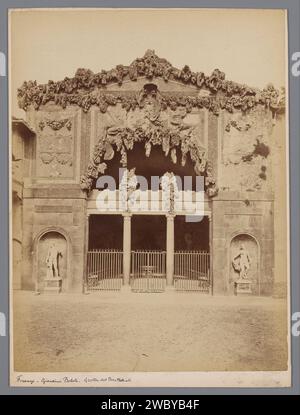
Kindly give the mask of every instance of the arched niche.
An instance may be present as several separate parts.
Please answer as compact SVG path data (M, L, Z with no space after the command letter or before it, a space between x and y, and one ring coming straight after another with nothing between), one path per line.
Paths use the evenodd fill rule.
M66 237L61 233L54 230L49 230L51 231L45 232L38 237L36 244L36 276L37 290L43 293L44 287L44 282L47 275L47 265L46 261L49 248L51 244L55 244L58 252L58 269L59 275L62 279L62 291L67 291L68 285L69 266L70 262L68 244Z
M239 277L239 272L236 271L232 261L239 255L239 253L242 246L250 258L250 267L247 273L247 279L249 279L253 282L251 286L253 295L260 295L260 250L258 242L252 235L245 233L241 233L234 235L230 242L229 253L229 268L228 289L229 293L233 294L234 290L234 283Z

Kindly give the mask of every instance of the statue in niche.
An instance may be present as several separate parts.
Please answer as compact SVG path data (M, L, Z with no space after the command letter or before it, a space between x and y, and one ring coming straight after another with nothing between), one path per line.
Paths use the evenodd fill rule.
M247 279L247 275L251 265L251 263L249 255L247 251L244 247L244 245L241 245L240 248L238 255L237 255L233 258L232 263L234 270L239 273L239 279L243 280Z
M59 271L58 262L59 256L62 256L62 253L59 251L55 242L51 242L48 250L46 259L47 269L47 279L54 278L59 278Z

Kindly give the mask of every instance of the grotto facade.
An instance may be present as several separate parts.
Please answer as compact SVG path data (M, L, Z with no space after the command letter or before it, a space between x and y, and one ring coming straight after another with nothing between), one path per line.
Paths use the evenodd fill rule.
M114 69L97 73L79 68L74 77L41 85L33 81L24 82L18 91L19 106L26 111L26 122L35 133L23 137L21 198L22 202L22 266L18 268L19 276L14 276L21 289L43 292L50 288L59 292L130 288L134 291L162 291L170 289L233 295L244 263L239 255L242 248L249 259L246 278L250 283L252 295L284 295L287 283L286 260L286 167L285 96L271 85L261 90L226 80L224 73L217 69L210 75L192 71L187 65L179 70L150 50L129 65L117 65ZM195 194L194 184L197 177L203 177L203 220L187 222L185 208L177 209L174 203L176 184L168 186L170 203L167 208L151 210L148 204L141 212L127 206L120 210L121 192L120 168L134 178L142 176L149 182L153 176L164 177L192 177L190 193ZM111 190L117 203L100 210L96 199L107 190L103 183L111 176L117 185ZM160 184L153 192L161 204L163 188ZM134 179L133 192L142 192Z

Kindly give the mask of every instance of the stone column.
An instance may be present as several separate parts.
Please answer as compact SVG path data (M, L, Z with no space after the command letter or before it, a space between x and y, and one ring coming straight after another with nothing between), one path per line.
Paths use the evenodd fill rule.
M208 215L209 225L209 269L210 287L210 293L213 294L213 244L212 223L212 219L211 214Z
M129 213L124 213L126 214L123 214L123 264L123 277L124 285L129 285L130 273L131 251L131 216L133 216Z
M167 222L166 241L166 274L167 286L172 286L173 284L174 266L174 216L176 215L171 214L167 214L169 215L166 215Z
M88 273L87 275L88 269L88 253L89 233L89 219L90 215L88 213L86 216L85 227L85 231L84 252L84 258L83 260L84 266L83 285L82 290L84 294L87 293L88 289Z

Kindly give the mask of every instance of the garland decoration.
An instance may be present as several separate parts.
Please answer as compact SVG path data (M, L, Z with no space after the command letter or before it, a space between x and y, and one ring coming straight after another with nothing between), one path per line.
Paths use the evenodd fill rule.
M38 85L36 81L25 81L18 91L18 102L20 107L26 111L32 105L35 110L51 101L65 109L69 105L77 105L87 112L92 105L97 105L104 114L109 106L114 106L119 103L128 111L139 106L139 100L136 94L107 93L105 89L107 85L115 83L120 86L126 80L136 81L140 77L145 77L150 81L158 77L162 78L165 82L172 81L178 81L195 88L195 95L185 96L179 96L175 94L162 94L162 109L167 108L175 109L179 106L185 106L189 113L193 107L206 108L217 116L222 108L232 113L235 108L244 111L249 110L259 104L271 109L274 113L283 111L285 106L285 96L284 89L278 91L271 83L263 90L254 89L225 79L225 74L218 69L214 70L210 76L206 76L203 72L194 72L186 65L181 69L174 68L167 60L159 58L152 50L148 50L142 58L137 58L128 66L118 65L112 70L95 73L88 69L79 68L73 78L66 77L61 81L56 82L49 80L47 84ZM199 96L198 91L202 89L208 91L210 96Z

